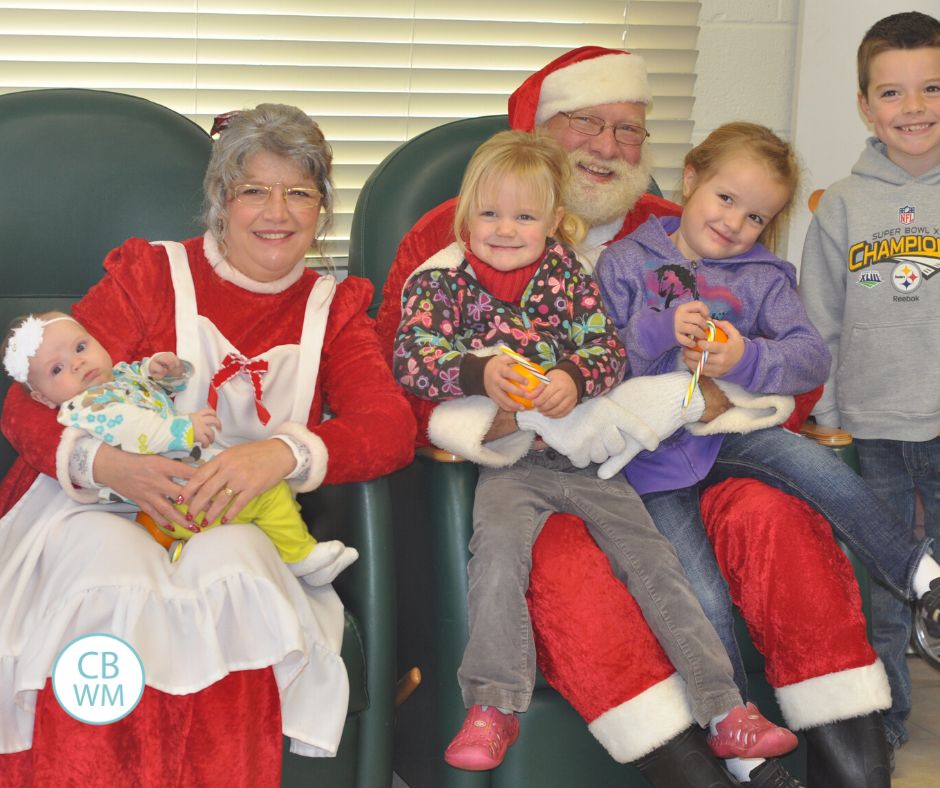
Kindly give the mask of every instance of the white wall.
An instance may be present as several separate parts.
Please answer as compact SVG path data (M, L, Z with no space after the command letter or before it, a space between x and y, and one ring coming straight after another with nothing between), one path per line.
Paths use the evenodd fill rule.
M697 70L695 93L693 144L699 142L720 124L733 120L746 120L762 123L782 135L790 135L793 80L799 8L799 0L704 0L701 4Z
M800 0L703 0L701 4L695 103L692 116L695 125L692 137L693 144L700 142L716 127L733 120L746 120L764 124L786 139L792 136L792 110ZM819 4L829 0L814 0Z
M692 141L697 144L713 129L729 120L747 120L763 123L785 138L793 141L805 166L804 185L792 217L787 243L780 251L798 266L803 240L811 216L805 202L811 193L848 174L870 132L857 109L856 50L863 34L879 18L910 9L936 15L940 12L939 0L709 0L702 0Z
M799 34L800 48L797 64L794 110L794 140L806 168L804 175L804 197L792 215L788 243L791 260L798 265L804 236L811 218L805 199L816 189L824 189L833 182L848 175L871 132L858 110L857 98L856 52L862 36L879 19L897 12L916 10L936 16L940 11L940 3L936 0L914 2L899 0L851 0L851 13L837 10L844 4L820 0L804 0Z

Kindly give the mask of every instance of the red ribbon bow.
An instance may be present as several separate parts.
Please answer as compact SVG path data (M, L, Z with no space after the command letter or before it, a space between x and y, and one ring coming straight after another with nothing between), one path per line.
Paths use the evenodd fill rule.
M243 374L248 377L253 387L257 414L260 422L266 426L270 419L270 412L262 405L263 391L262 376L268 372L268 362L264 360L250 360L241 354L230 353L222 361L219 369L212 378L208 394L208 403L213 409L217 408L219 388L237 375Z
M210 132L210 137L219 134L226 129L234 117L239 114L240 110L234 110L219 115L214 118L213 125Z

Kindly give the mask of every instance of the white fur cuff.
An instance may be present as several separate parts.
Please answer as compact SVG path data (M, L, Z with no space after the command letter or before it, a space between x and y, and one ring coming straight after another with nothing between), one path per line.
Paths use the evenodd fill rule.
M709 435L725 433L747 433L757 430L777 426L785 422L792 412L795 404L793 397L788 395L763 395L750 393L738 385L717 379L715 381L734 406L708 423L693 423L686 426L687 431L695 435Z
M278 427L272 437L280 439L280 435L292 438L305 446L310 456L310 467L306 469L295 469L296 475L287 479L288 484L294 493L306 492L317 489L322 483L326 475L329 457L327 448L322 440L303 425L293 422L285 422ZM290 447L288 441L282 441Z
M872 664L814 677L794 684L776 688L775 694L788 727L794 730L800 730L865 715L889 708L891 704L890 688L882 662L877 658Z
M508 467L520 459L528 452L536 433L529 431L518 431L485 444L484 439L496 416L498 408L489 397L474 395L441 403L432 412L428 426L428 437L432 444L478 464L490 467Z
M605 712L589 724L589 730L615 760L621 763L629 763L637 760L681 733L694 722L688 702L686 684L676 673L627 701Z
M92 437L84 430L73 427L68 427L63 430L56 453L56 472L57 480L66 494L71 498L80 503L96 503L99 499L99 489L76 487L74 483L82 483L86 477L91 479L91 467L96 453L103 443ZM77 479L73 482L70 470L73 456L77 452L84 452L83 463L87 472L81 480Z

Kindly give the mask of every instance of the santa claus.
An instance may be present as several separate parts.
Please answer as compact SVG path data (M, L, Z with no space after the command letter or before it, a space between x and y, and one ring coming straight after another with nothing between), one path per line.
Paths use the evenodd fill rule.
M701 506L716 560L755 643L766 657L766 671L788 726L806 735L810 786L889 785L887 753L879 712L891 704L884 669L868 642L857 586L847 561L835 543L828 523L811 509L783 493L754 481L730 480L707 491ZM726 785L691 718L680 681L650 633L635 604L579 520L569 515L552 515L533 550L529 603L542 673L584 718L591 732L617 761L635 763L652 783L672 788ZM644 132L651 94L643 60L633 53L590 46L568 52L528 78L509 98L509 124L516 130L546 129L568 152L574 175L565 203L592 225L587 241L597 249L623 237L652 215L678 215L679 206L646 192L652 167L647 145L627 142L627 130ZM481 464L505 463L518 455L532 435L519 430L513 414L490 408L468 409L461 400L436 405L413 399L421 445L434 444ZM666 437L687 419L712 418L714 407L700 401L684 413L663 404L682 401L683 390L668 398L626 385L601 403L587 421L607 420L602 431L583 430L583 455L596 461L635 449L637 430ZM454 199L428 212L403 239L385 285L377 322L387 359L400 321L402 287L417 266L454 241ZM735 776L753 786L797 785L775 761ZM787 427L799 426L818 394L799 398Z

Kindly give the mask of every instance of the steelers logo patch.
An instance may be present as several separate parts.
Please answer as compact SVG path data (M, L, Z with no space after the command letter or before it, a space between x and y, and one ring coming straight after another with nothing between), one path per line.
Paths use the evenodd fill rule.
M895 289L899 292L908 294L917 290L921 285L923 281L923 276L920 270L915 266L907 262L902 262L894 267L892 274L892 283Z

